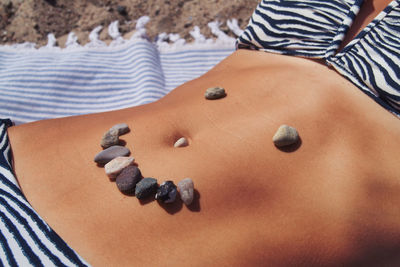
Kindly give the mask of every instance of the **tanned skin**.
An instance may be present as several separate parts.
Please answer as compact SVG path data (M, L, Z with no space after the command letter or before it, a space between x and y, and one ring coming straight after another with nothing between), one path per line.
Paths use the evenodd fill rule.
M398 159L400 148L400 120L377 104L334 70L316 61L255 51L239 50L201 77L179 87L156 103L111 112L35 122L10 128L9 133L17 178L23 192L34 208L57 233L88 262L96 266L399 266L400 258L400 166ZM144 176L177 182L188 176L195 182L196 194L194 203L187 208L180 200L168 205L149 200L140 201L134 197L123 195L105 174L104 169L93 162L93 158L101 149L99 143L104 132L121 121L131 126L131 132L121 137L129 148ZM302 141L286 149L279 149L273 145L272 136L282 123L298 129ZM353 37L391 1L366 1L360 12L361 17L348 34ZM204 91L213 85L226 88L227 97L212 101L204 99ZM173 148L174 142L183 136L189 139L189 147Z

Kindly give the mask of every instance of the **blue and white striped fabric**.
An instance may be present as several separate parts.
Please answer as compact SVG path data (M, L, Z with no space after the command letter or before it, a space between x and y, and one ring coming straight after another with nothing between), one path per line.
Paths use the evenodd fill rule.
M133 106L150 102L161 97L166 94L159 56L155 46L144 40L139 40L118 47L86 48L67 50L10 50L6 49L0 50L0 117L11 118L16 124L44 119L98 112Z
M15 124L19 124L38 120L100 112L124 108L149 103L161 98L171 90L187 81L198 77L202 75L235 50L235 38L228 38L214 41L206 40L202 43L186 44L170 44L160 41L156 44L141 36L125 40L120 44L107 46L98 39L85 47L77 46L61 49L57 47L44 47L40 49L11 47L0 46L0 118L10 118Z
M263 0L258 6L252 16L249 24L238 40L237 47L298 56L324 59L328 65L332 65L335 69L381 105L398 116L400 115L400 0L394 0L386 8L341 51L337 53L339 47L360 9L364 0Z
M40 217L32 208L23 195L16 182L11 166L11 153L7 133L7 128L12 125L10 120L0 120L0 266L88 266L88 264L67 245Z

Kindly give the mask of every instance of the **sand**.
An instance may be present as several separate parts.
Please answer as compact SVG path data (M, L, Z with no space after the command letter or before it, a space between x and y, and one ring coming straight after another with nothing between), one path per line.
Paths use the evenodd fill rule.
M242 30L246 25L259 0L231 0L227 1L211 0L119 0L22 0L0 0L0 44L10 44L26 42L32 42L42 45L47 44L47 33L54 33L59 43L62 47L69 32L74 31L79 38L81 44L88 42L88 36L91 30L99 25L105 26L100 35L100 40L109 40L110 38L107 33L107 26L112 22L118 19L120 32L126 34L133 31L138 18L147 14L151 20L146 27L150 39L154 40L158 33L164 32L171 33L178 33L187 40L191 40L190 32L196 25L200 27L202 33L209 38L213 35L207 26L208 22L216 20L222 22L221 29L231 35L226 24L226 19L237 18Z

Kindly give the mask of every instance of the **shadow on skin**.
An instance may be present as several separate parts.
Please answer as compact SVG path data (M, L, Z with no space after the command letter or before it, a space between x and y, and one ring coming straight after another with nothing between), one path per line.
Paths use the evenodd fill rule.
M126 146L127 144L128 143L124 140L122 139L119 139L119 141L118 145L122 146Z
M192 203L187 207L190 211L195 212L200 212L201 209L200 204L200 192L199 194L198 190L194 189L194 198Z
M353 260L350 259L350 264L345 266L372 266L376 267L381 266L400 266L400 259L399 255L400 247L400 243L395 236L387 236L383 237L377 234L370 234L372 235L359 240L359 244L369 244L361 248L361 253L355 256Z
M182 209L183 205L183 203L181 199L177 196L176 200L172 203L164 203L160 201L157 201L160 207L161 207L168 213L172 215L178 212Z
M139 203L143 206L144 205L146 205L154 201L155 201L155 196L154 198L155 193L153 194L152 194L145 198L141 199L139 199ZM134 197L135 195L134 193L130 196Z

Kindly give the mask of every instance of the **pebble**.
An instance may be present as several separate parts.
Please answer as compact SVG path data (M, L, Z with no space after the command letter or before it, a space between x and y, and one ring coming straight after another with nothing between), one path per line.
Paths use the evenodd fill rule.
M115 180L115 179L122 170L127 167L133 164L134 160L134 158L132 157L116 157L105 165L104 167L107 175L111 180Z
M129 126L125 123L119 123L121 124L117 124L112 127L111 127L109 131L111 131L115 129L118 130L118 135L122 135L128 133L130 131Z
M175 142L174 147L185 147L189 145L187 144L189 144L187 139L184 137L183 137L179 139Z
M103 148L107 148L113 146L113 145L117 145L119 142L119 137L118 130L116 129L111 129L105 133L104 134L101 141L101 145Z
M171 203L175 201L177 193L177 188L175 184L171 181L165 181L159 187L155 196L156 199L165 203Z
M135 192L135 196L139 199L142 199L147 197L155 193L157 190L158 185L157 184L157 180L154 178L144 178L136 184Z
M126 6L118 5L117 7L117 11L119 14L124 16L127 15L127 10Z
M116 184L119 190L123 193L130 193L134 192L137 183L142 179L142 175L140 169L136 166L132 165L123 169L116 179Z
M281 125L273 137L273 141L275 145L279 147L291 145L299 141L299 136L297 130L293 127L286 125Z
M111 146L100 152L95 156L94 161L97 163L101 164L105 164L112 160L113 159L120 156L129 156L130 152L131 151L127 148L122 146Z
M178 187L181 199L185 204L185 205L189 205L193 202L194 194L194 184L191 178L185 178L178 183L177 186Z
M211 87L213 88L208 88L205 93L205 98L211 100L219 99L225 97L226 95L225 89L221 87Z

